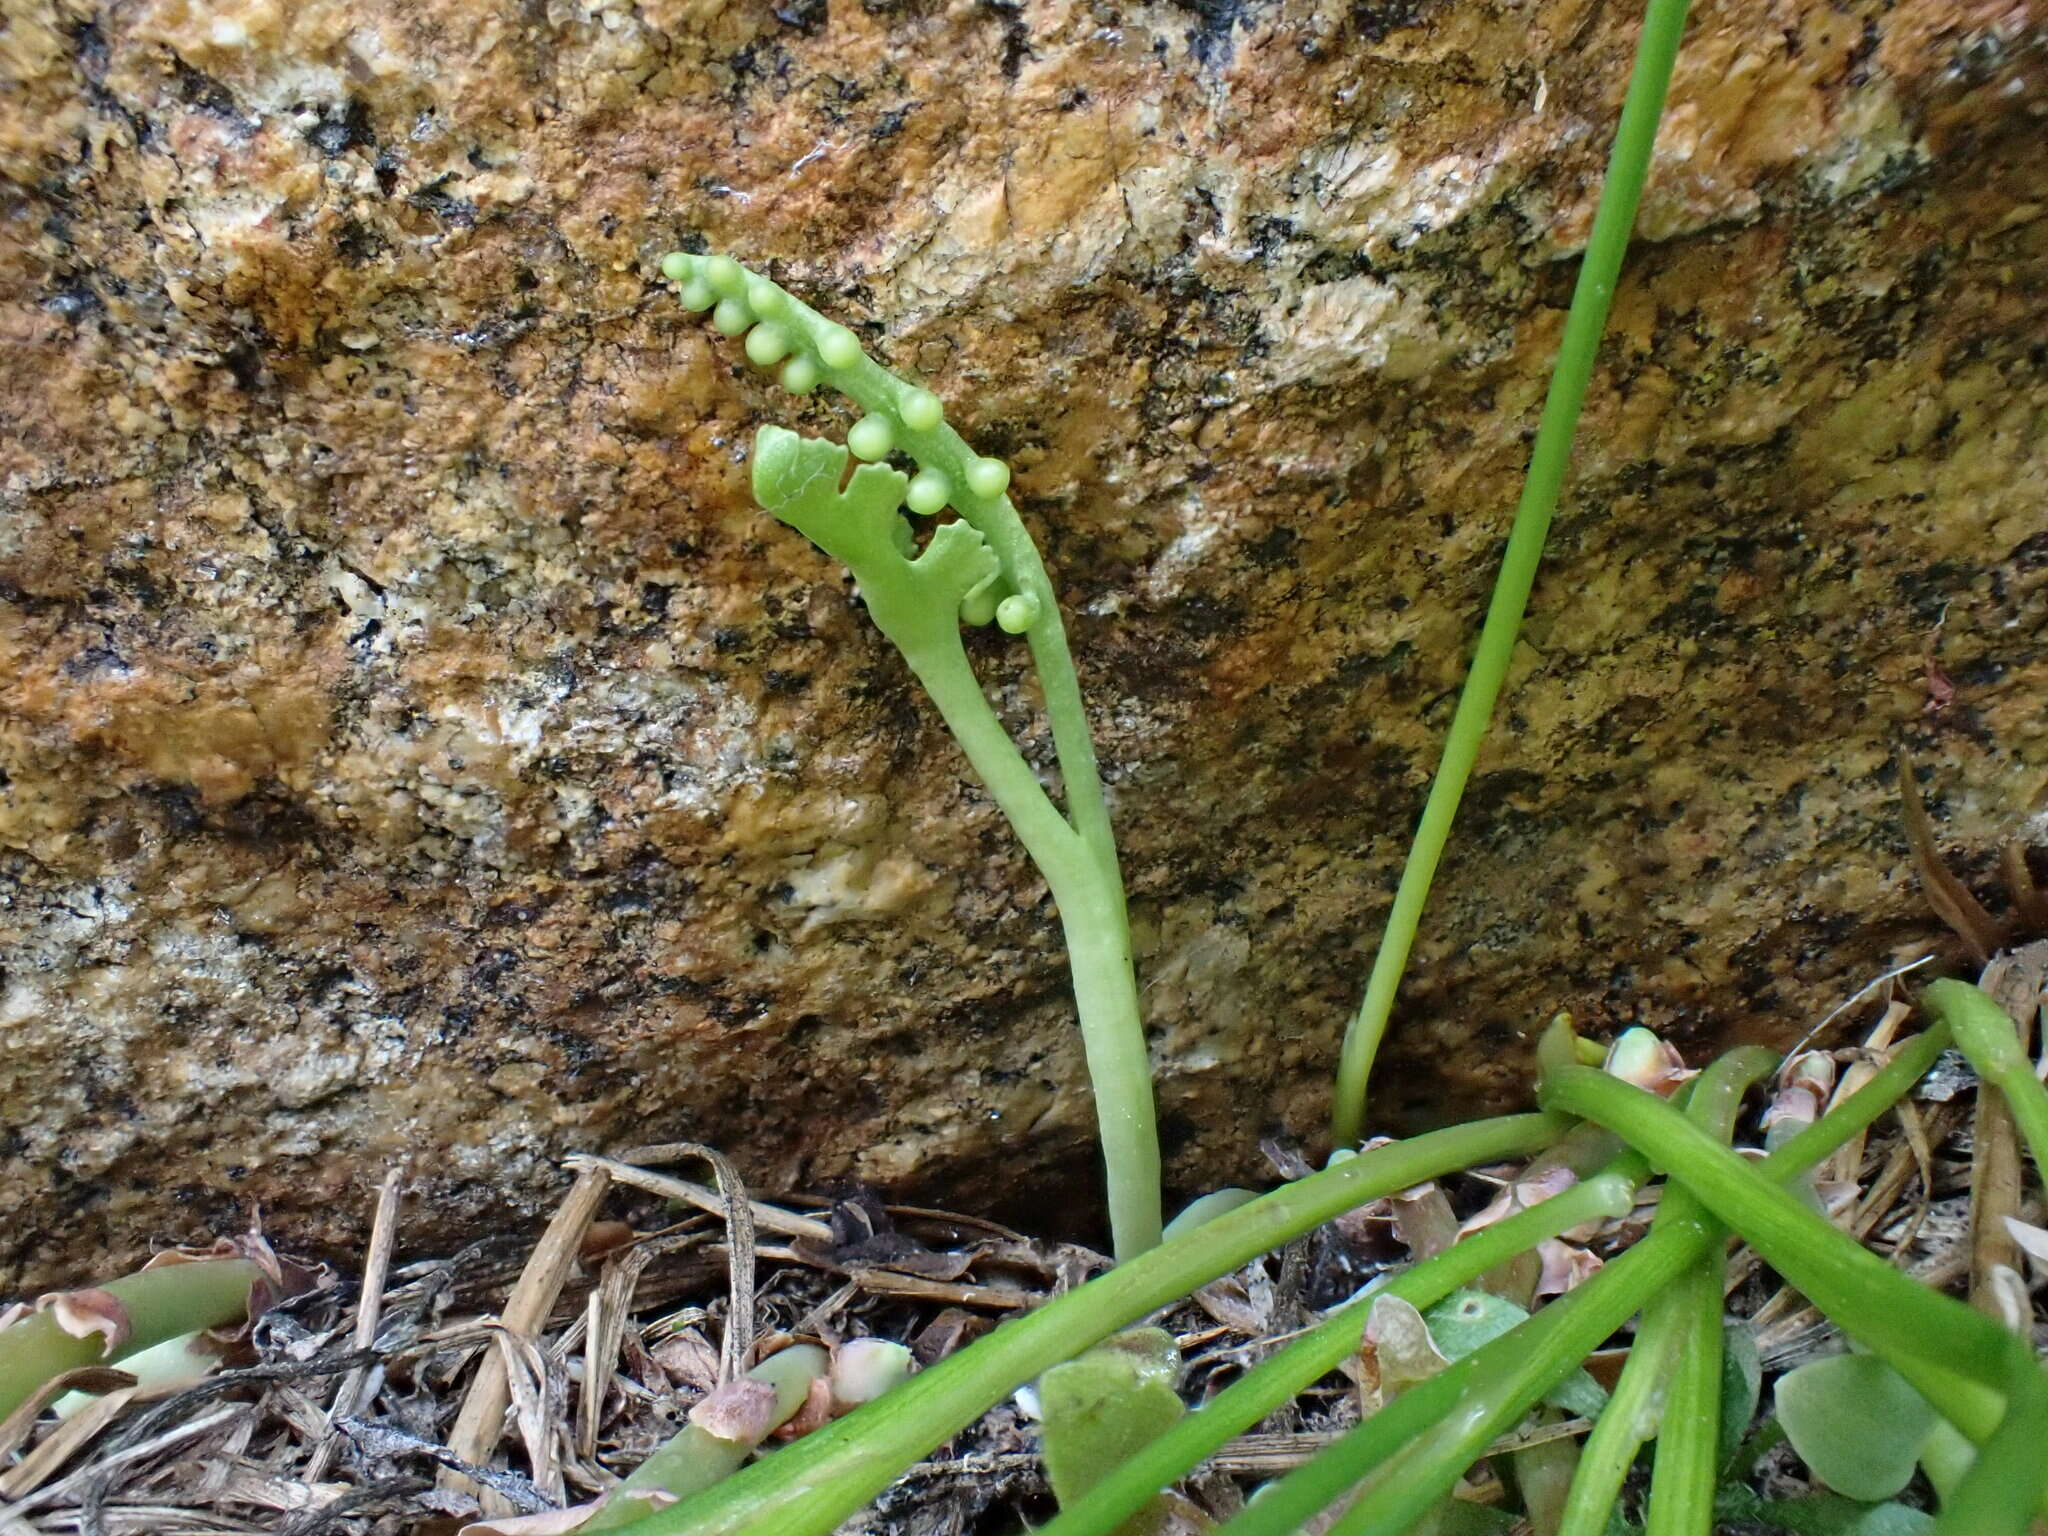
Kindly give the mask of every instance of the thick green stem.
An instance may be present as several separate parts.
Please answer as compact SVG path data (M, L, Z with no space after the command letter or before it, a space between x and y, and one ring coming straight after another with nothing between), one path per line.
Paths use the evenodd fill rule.
M1665 1404L1667 1387L1677 1390L1672 1373L1691 1369L1685 1351L1693 1345L1699 1313L1709 1302L1696 1278L1689 1275L1649 1304L1612 1397L1588 1439L1566 1506L1559 1536L1603 1536L1624 1479L1642 1445L1657 1433L1659 1417L1670 1420ZM1720 1056L1692 1085L1686 1115L1721 1140L1729 1138L1745 1091L1774 1068L1777 1057L1756 1047L1743 1047ZM1657 1223L1703 1220L1698 1203L1683 1191L1666 1188ZM1711 1344L1717 1392L1721 1342L1718 1330ZM1722 1293L1716 1283L1710 1301L1718 1329ZM1717 1275L1722 1271L1723 1256L1714 1251L1705 1262ZM1665 1497L1668 1511L1676 1494Z
M1502 1430L1511 1425L1630 1316L1697 1262L1712 1234L1706 1226L1667 1223L1579 1287L1496 1340L1408 1391L1256 1499L1224 1529L1225 1536L1292 1536L1303 1524L1380 1468L1359 1500L1331 1528L1330 1536L1391 1536L1404 1531L1444 1494Z
M1546 1105L1579 1113L1613 1129L1694 1194L1722 1222L1735 1230L1757 1253L1847 1331L1902 1370L1920 1362L1956 1371L1986 1385L1999 1386L2007 1333L1975 1310L1914 1282L1836 1228L1651 1095L1591 1069L1567 1065L1546 1073L1540 1093ZM1969 1433L1962 1406L1935 1401L1935 1406Z
M1455 1127L1368 1152L1271 1193L1132 1260L1000 1328L878 1400L784 1450L767 1463L743 1470L702 1495L631 1526L634 1536L827 1536L905 1469L1021 1385L1126 1325L1357 1205L1473 1163L1528 1155L1556 1140L1568 1124L1552 1117L1525 1114Z
M962 654L929 666L911 664L971 763L1012 824L1053 891L1068 949L1076 1007L1099 1124L1114 1253L1121 1262L1158 1244L1162 1224L1160 1165L1150 1061L1141 1018L1124 894L1106 819L1078 830L1062 819L987 703Z
M1122 1263L1158 1245L1162 1227L1160 1164L1149 1053L1142 1025L1122 889L1113 874L1091 863L1082 878L1054 881L1053 888L1065 935L1089 1078L1095 1098L1115 1256Z
M1576 285L1506 551L1471 666L1393 903L1363 1002L1346 1035L1335 1093L1333 1133L1338 1146L1357 1142L1364 1124L1368 1081L1446 841L1505 679L1569 463L1570 451L1647 173L1687 10L1686 0L1650 0L1604 184Z
M974 770L1008 820L1035 863L1052 879L1056 875L1074 879L1086 869L1089 853L1076 832L1059 813L1015 743L994 712L975 677L956 629L937 652L904 656Z
M80 1339L64 1331L52 1311L39 1312L0 1332L0 1418L4 1418L48 1381L64 1372L90 1365L109 1364L171 1338L228 1324L245 1316L252 1287L263 1277L258 1266L247 1259L227 1259L163 1265L112 1281L99 1288L111 1294L126 1312L129 1334L111 1354L103 1352L104 1337L96 1332Z
M1666 1317L1675 1302L1675 1292L1653 1300L1646 1309L1643 1324L1632 1345L1617 1384L1584 1445L1560 1526L1559 1536L1606 1536L1615 1502L1641 1447L1655 1435L1664 1393L1681 1335Z
M1431 1499L1446 1494L1492 1439L1520 1419L1569 1371L1629 1316L1655 1299L1683 1289L1717 1254L1724 1237L1696 1201L1668 1188L1653 1233L1636 1251L1649 1250L1638 1273L1619 1261L1518 1329L1519 1344L1501 1343L1460 1400L1459 1409L1403 1449L1333 1529L1330 1536L1399 1532ZM1683 1117L1719 1143L1729 1139L1746 1089L1773 1069L1777 1058L1758 1047L1744 1047L1719 1057L1692 1085Z
M2029 1530L2048 1486L2048 1458L2041 1453L2048 1442L2048 1386L2024 1345L2015 1339L2007 1354L2010 1376L2009 1406L2002 1421L1944 1502L1933 1536L2020 1536Z
M1668 1325L1679 1338L1675 1371L1671 1377L1656 1445L1645 1536L1713 1536L1724 1344L1723 1301L1726 1266L1724 1248L1716 1242L1700 1264L1672 1288Z
M804 1405L813 1382L825 1374L830 1364L826 1351L811 1345L796 1345L777 1352L745 1373L748 1379L768 1383L775 1391L774 1412L763 1423L761 1437L733 1440L714 1435L696 1424L689 1424L657 1449L616 1488L603 1507L576 1529L581 1536L627 1527L649 1512L644 1495L662 1494L678 1501L710 1487L740 1468L768 1434L794 1416Z
M1647 1300L1701 1261L1724 1234L1684 1203L1654 1231L1582 1286L1504 1336L1413 1389L1267 1491L1226 1528L1227 1536L1291 1536L1304 1523L1417 1439L1331 1531L1331 1536L1396 1536L1449 1487L1486 1445ZM1775 1187L1818 1163L1871 1124L1928 1069L1947 1034L1938 1030L1909 1043L1855 1095L1765 1159L1759 1176ZM1569 1030L1554 1030L1543 1046L1546 1070L1576 1057ZM1710 1089L1706 1101L1727 1100Z
M1926 1007L1951 1025L1957 1044L1981 1078L2000 1091L2026 1141L2040 1175L2048 1178L2048 1094L2021 1046L2014 1023L2003 1007L1978 987L1947 978L1928 985L1921 997Z
M1357 1351L1374 1302L1382 1296L1398 1297L1423 1310L1539 1242L1587 1221L1626 1214L1646 1167L1638 1158L1627 1154L1612 1167L1542 1203L1477 1232L1348 1303L1322 1323L1237 1380L1216 1397L1142 1449L1081 1501L1062 1511L1038 1536L1111 1536L1167 1486L1185 1476L1230 1439L1256 1425Z

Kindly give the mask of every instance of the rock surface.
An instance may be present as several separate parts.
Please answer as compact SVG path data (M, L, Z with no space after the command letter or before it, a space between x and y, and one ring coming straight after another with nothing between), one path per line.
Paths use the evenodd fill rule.
M262 1210L287 1243L355 1242L381 1168L409 1163L439 1243L551 1201L561 1152L684 1136L724 1146L770 1189L850 1175L964 1204L1078 1222L1093 1193L1089 1109L1044 890L834 570L750 505L744 457L762 420L845 427L830 401L796 410L654 280L659 253L681 242L764 266L941 393L969 441L1006 457L1068 603L1124 842L1176 1187L1259 1174L1261 1133L1311 1138L1498 556L1624 83L1638 9L1575 0L1359 0L1351 5L427 0L21 0L0 32L0 665L0 1273L32 1282ZM1558 1006L1710 1040L1791 1037L1934 929L1905 869L1889 754L1903 736L1938 764L1936 818L1977 876L2048 774L2048 16L2037 0L1707 0L1696 9L1653 181L1510 697L1443 872L1382 1079L1381 1119L1408 1124L1520 1101L1532 1028ZM1009 648L978 651L1027 732Z

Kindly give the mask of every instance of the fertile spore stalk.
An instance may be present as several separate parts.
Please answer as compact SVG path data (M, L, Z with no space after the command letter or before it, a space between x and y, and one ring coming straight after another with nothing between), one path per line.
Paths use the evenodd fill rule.
M864 408L843 446L767 425L757 436L752 472L756 500L851 569L872 618L905 659L1049 884L1062 921L1107 1171L1113 1247L1123 1261L1157 1244L1161 1228L1159 1162L1149 1056L1142 1029L1123 883L1080 688L1050 579L1007 492L1009 466L975 454L947 423L938 397L893 375L865 355L853 333L731 259L675 252L660 264L687 309L711 312L714 329L745 338L746 356L800 396L828 383ZM1065 813L1055 806L985 697L962 645L960 625L990 623L1025 638L1040 682L1064 789ZM952 508L960 520L937 526L921 555L901 507L930 518ZM880 462L899 451L919 467L911 477ZM861 464L841 490L849 450Z

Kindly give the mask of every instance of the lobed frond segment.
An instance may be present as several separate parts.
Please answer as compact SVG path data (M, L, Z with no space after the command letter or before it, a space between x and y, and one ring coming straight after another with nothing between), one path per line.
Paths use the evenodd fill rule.
M915 556L911 527L900 511L910 480L897 469L863 463L841 487L849 452L844 446L770 425L759 429L754 456L753 489L759 504L848 567L877 626L914 664L933 654L933 645L956 635L963 603L996 580L1001 566L981 534L963 521L937 527L923 553Z

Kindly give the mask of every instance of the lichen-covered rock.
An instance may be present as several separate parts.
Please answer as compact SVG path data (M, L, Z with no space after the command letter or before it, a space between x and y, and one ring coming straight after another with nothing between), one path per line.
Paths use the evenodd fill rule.
M559 1153L683 1135L725 1146L768 1188L850 1175L996 1208L1030 1189L1072 1219L1091 1184L1090 1114L1044 890L834 570L749 502L745 455L761 420L844 428L832 401L788 402L663 289L661 251L718 248L771 271L942 394L970 442L1005 457L1065 594L1119 816L1177 1185L1255 1173L1262 1131L1311 1137L1498 555L1625 80L1636 10L1576 0L1145 4L640 0L20 0L0 34L0 717L0 1259L9 1278L53 1275L261 1208L292 1243L348 1239L381 1168L408 1162L444 1236L550 1198ZM1795 1035L1897 952L1933 936L1903 864L1889 754L1904 736L1941 761L1936 811L1976 872L2048 772L2048 19L2037 0L1708 0L1695 11L1646 207L1510 696L1444 869L1382 1081L1381 1117L1405 1123L1519 1100L1530 1030L1558 1005L1708 1040ZM1012 719L1032 730L1011 649L976 642Z

